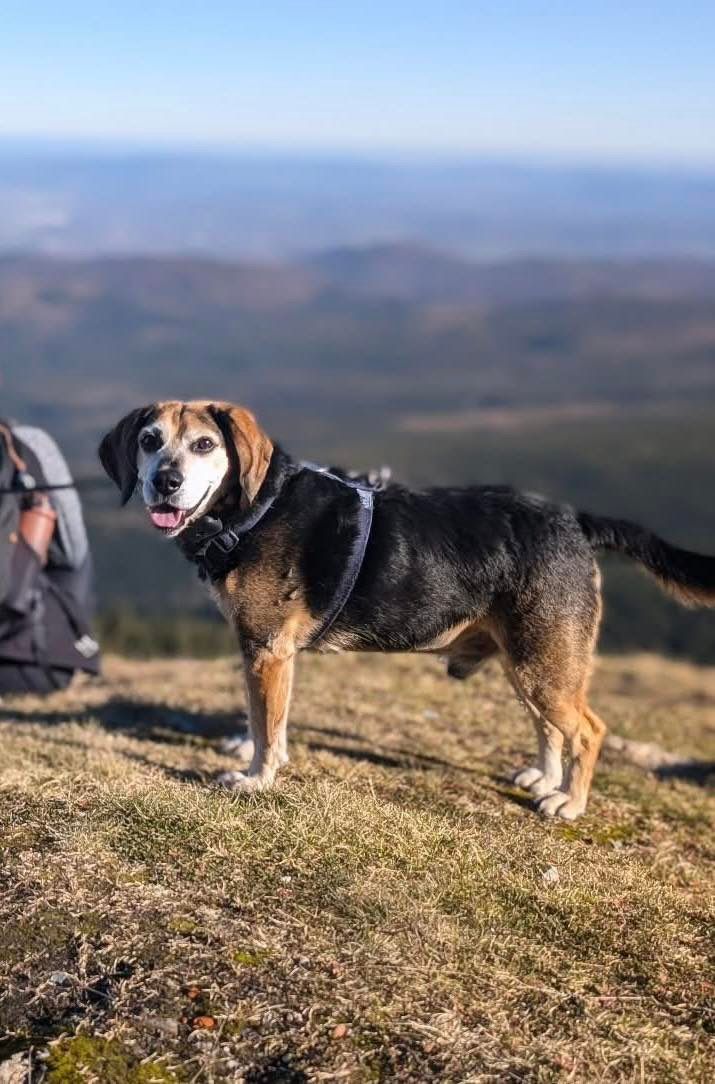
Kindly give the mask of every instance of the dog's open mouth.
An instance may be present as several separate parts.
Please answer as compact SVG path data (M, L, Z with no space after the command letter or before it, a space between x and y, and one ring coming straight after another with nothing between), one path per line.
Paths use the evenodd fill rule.
M182 526L189 514L188 510L175 508L168 505L160 505L148 509L148 511L152 524L159 529L164 530L174 530Z
M186 522L196 511L203 502L209 492L208 488L199 501L190 509L180 509L166 503L148 507L147 511L153 525L161 531L174 533L182 528Z

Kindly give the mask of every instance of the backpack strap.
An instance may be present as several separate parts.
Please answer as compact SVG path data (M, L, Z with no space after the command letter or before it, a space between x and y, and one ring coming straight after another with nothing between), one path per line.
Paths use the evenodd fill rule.
M17 473L22 476L27 473L27 464L18 452L10 427L5 422L0 422L0 436L5 444L8 456L14 466Z

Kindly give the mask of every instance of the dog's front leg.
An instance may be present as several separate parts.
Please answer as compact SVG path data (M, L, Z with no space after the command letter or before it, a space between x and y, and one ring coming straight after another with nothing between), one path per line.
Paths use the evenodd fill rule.
M279 768L287 762L287 722L294 667L294 655L280 657L268 648L250 649L244 653L244 668L248 699L251 734L254 745L253 757L247 772L225 772L218 778L221 784L235 790L251 792L270 787Z

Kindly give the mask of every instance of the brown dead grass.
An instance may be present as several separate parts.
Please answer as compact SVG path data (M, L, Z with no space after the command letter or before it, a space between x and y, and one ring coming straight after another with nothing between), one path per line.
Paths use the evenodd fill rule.
M705 1081L713 1078L713 779L704 768L693 779L656 778L606 756L598 774L588 817L574 825L542 823L505 778L533 748L530 727L495 667L462 684L449 681L437 659L356 657L302 659L292 717L292 763L272 793L242 800L210 786L212 774L232 765L221 744L244 698L233 660L137 663L110 658L105 680L40 701L18 700L1 705L0 821L0 1059L11 1080L168 1084L172 1081ZM715 760L715 673L648 657L602 661L595 679L594 706L625 737L657 742L703 764Z

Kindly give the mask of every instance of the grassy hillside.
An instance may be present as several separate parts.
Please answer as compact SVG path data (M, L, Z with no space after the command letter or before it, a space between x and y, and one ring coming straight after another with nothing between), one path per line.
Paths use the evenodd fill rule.
M497 670L487 669L468 684L449 682L436 659L364 657L303 658L293 712L291 763L274 792L243 801L211 787L212 775L233 763L222 743L243 703L235 661L108 662L105 680L41 700L8 701L1 707L0 826L0 1057L19 1082L30 1065L33 1084L316 1081L706 1081L713 1073L712 911L715 805L709 772L715 760L715 673L650 657L599 662L593 704L621 736L655 741L683 757L657 777L607 754L597 777L589 815L575 825L543 823L506 780L532 749L531 729Z

